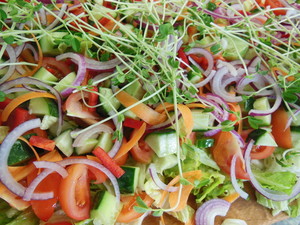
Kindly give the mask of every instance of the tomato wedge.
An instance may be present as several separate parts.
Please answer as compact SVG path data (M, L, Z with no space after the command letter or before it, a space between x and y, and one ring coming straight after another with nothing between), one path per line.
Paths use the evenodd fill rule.
M135 194L134 196L125 196L121 197L121 200L124 205L117 219L117 222L122 223L129 223L134 220L142 216L144 214L140 213L139 213L134 210L134 206L137 206L138 204L136 199L138 198L136 197L140 197L148 207L152 204L154 200L149 196L145 193L143 192L139 194Z
M43 57L43 59L42 66L50 72L55 76L60 79L67 75L68 74L72 72L70 68L70 66L67 62L63 61L58 61L53 57Z
M77 220L83 220L89 218L90 208L90 195L89 184L88 167L83 164L75 164L67 167L68 176L62 180L59 186L59 201L64 212L71 218Z
M242 155L242 151L236 138L229 132L222 131L215 135L215 144L211 149L213 157L216 162L223 172L230 174L230 169L232 157L236 154L238 155L236 166L236 177L239 179L244 179L248 181L249 177L245 170L244 160Z
M36 192L48 192L52 191L54 193L54 197L53 199L43 200L32 200L31 203L32 208L34 212L38 218L44 221L48 221L51 216L53 215L56 204L58 200L58 189L59 185L58 185L62 179L60 175L56 173L53 173L49 175L36 187ZM38 173L38 170L34 170L32 173L27 176L27 180L29 184L37 175Z
M273 146L254 146L254 147L251 152L251 158L254 159L264 159L272 155L275 150L275 147Z
M154 152L151 148L144 140L140 140L137 145L134 146L130 151L131 154L134 159L135 160L141 163L145 163L146 164L150 163L154 154Z
M285 6L278 0L266 0L265 2L265 6L269 6L273 9L277 8L281 8ZM283 9L281 10L275 10L273 11L275 15L286 15L286 13L287 11Z

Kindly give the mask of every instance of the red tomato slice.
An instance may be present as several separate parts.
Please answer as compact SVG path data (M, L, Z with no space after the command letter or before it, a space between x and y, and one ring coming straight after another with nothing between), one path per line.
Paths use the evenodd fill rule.
M82 94L81 92L78 92L70 94L66 101L64 106L68 114L69 115L75 117L87 119L97 119L100 117L94 112L89 112L87 107L81 102L82 98ZM84 98L88 98L89 96L90 95L86 92L83 92L83 96Z
M60 175L56 173L53 173L49 175L36 187L36 192L46 192L53 191L54 195L54 199L42 200L32 200L31 203L32 208L34 212L38 218L44 221L46 221L51 217L54 212L55 207L58 200L58 189L59 185L58 185L62 179ZM29 184L37 175L38 170L36 170L27 176L27 180Z
M42 66L50 72L55 76L60 79L67 75L68 74L72 72L70 68L70 66L67 62L63 61L58 61L53 57L43 57L43 59Z
M151 148L144 140L140 140L137 145L134 146L130 151L131 154L134 159L135 160L141 163L143 163L147 164L151 162L154 152Z
M265 2L265 6L269 6L273 9L277 8L281 8L285 6L278 0L266 0ZM279 15L286 15L286 10L274 10L274 12L273 10L274 14L278 16Z
M239 179L244 179L248 180L250 178L249 177L245 170L244 162L242 154L242 151L236 138L229 132L220 131L215 137L215 144L211 149L213 157L216 162L223 172L230 174L230 169L232 157L236 154L238 155L237 161L236 164L236 177Z
M68 176L62 180L59 186L59 201L64 212L71 218L77 220L83 220L89 218L90 208L90 195L89 184L88 167L83 164L75 164L67 167Z
M72 225L72 223L68 222L57 222L53 223L47 223L44 225Z
M117 222L122 223L129 223L134 220L142 216L144 214L138 213L134 210L134 206L136 206L138 205L136 200L138 196L141 198L148 207L152 204L154 200L145 193L143 192L144 193L137 194L133 196L126 196L121 198L122 203L124 204L122 209L117 219Z
M293 147L290 128L289 126L286 130L285 127L288 121L288 114L285 110L285 109L281 107L272 114L272 122L271 120L272 128L272 134L278 146L284 148L288 149Z
M254 159L264 159L272 155L275 150L275 147L273 146L256 146L252 149L251 154L251 158Z

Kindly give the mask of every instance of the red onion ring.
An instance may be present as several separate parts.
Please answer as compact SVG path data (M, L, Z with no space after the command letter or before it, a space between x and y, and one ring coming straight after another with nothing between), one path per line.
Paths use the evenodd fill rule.
M295 185L294 185L292 193L288 195L284 193L272 190L265 188L262 187L255 177L252 171L251 166L251 159L250 154L254 144L254 140L250 140L245 151L245 162L246 170L249 176L252 186L261 194L267 198L276 201L283 201L291 199L298 195L300 192L300 181L299 179Z
M111 60L103 62L94 60L95 59L85 58L86 64L86 68L92 70L101 70L99 71L105 70L112 69L114 68L121 63L121 60L119 58L115 58Z
M231 205L228 201L221 199L213 199L206 202L197 209L195 216L195 224L198 225L214 225L214 221L216 216L225 216L229 210L229 209Z
M73 86L80 86L82 82L84 79L87 67L86 69L86 66L85 57L79 54L73 53L63 53L65 54L58 55L55 59L59 61L68 58L70 58L78 63L78 69L76 77L72 85ZM75 91L75 88L65 88L61 93L62 96L65 97L71 94L74 89Z
M236 175L236 161L238 156L236 155L238 154L235 154L232 159L231 162L230 175L232 184L236 192L244 199L248 199L248 192L247 194L244 190L243 191L240 187L237 182Z
M56 162L46 161L34 161L33 164L34 164L36 168L40 168L47 169L54 171L61 175L63 178L67 177L68 173L66 169L57 163Z
M226 88L219 88L223 85L221 84L225 81L223 79L225 75L229 72L227 67L223 67L218 70L217 71L213 79L212 80L212 87L213 93L223 97L226 101L231 102L240 102L243 100L241 96L235 96L229 93L224 89Z
M0 180L2 183L4 185L13 193L21 197L23 197L25 193L26 189L24 186L16 181L15 180L9 171L8 168L7 162L9 154L13 145L18 138L23 134L32 129L37 128L39 127L41 123L41 119L35 119L24 122L11 131L4 139L0 147ZM53 192L48 192L50 193L41 193L33 194L33 199L48 199L53 197Z
M38 175L30 184L27 188L24 194L23 199L23 200L28 201L32 200L32 197L36 188L40 183L42 181L49 175L54 172L56 172L62 176L64 179L68 174L68 173L64 167L55 162L41 161L37 161L33 162L37 169L38 168L46 168L43 172ZM37 200L44 200L48 198L46 198L40 198Z
M162 182L158 176L157 173L155 165L152 163L151 163L148 169L149 171L149 173L153 181L157 186L158 187L163 190L166 191L170 192L174 192L178 190L178 187L169 186Z
M211 81L211 80L214 76L216 73L215 69L214 71L213 69L208 76L203 80L193 85L197 88L202 87L207 84L207 83Z
M54 28L61 20L65 13L68 7L68 5L66 4L62 4L61 8L59 12L55 17L56 18L50 25L45 28L46 30L50 30Z
M14 48L9 45L7 45L5 50L6 50L7 53L9 58L9 63L11 63L11 64L8 69L6 73L4 74L0 80L0 83L2 83L9 79L13 74L15 72L16 66L13 64L17 62L16 54ZM1 42L2 40L4 44L4 42L2 39Z
M27 77L21 77L13 80L7 81L1 84L0 85L0 91L5 91L17 85L31 84L33 85L45 87L47 89L56 97L58 106L58 118L59 123L57 133L58 135L61 131L61 128L63 123L62 108L62 99L58 91L51 86L43 82L33 78Z
M261 111L263 110L258 110L252 109L249 111L249 115L252 116L263 116L268 115L274 112L278 109L281 104L282 100L281 94L281 90L279 86L278 86L273 78L269 76L264 76L264 79L270 84L274 84L273 88L276 96L275 102L271 108L267 110Z
M120 140L117 138L114 143L114 144L108 153L108 155L112 158L116 155L120 148L123 141L123 131L122 124L118 121L118 117L117 117L115 112L114 111L110 111L112 112L109 112L109 114L112 118L113 121L116 128L116 130L121 131L122 133L122 140Z
M289 127L290 127L293 120L293 115L291 115L288 120L284 130L285 130ZM294 116L296 116L300 113L300 109L299 109L294 112Z
M74 141L73 143L73 147L79 147L84 145L85 144L84 141L90 138L92 135L102 133L100 132L111 133L113 132L113 129L108 126L104 124L100 124L96 126L89 129L89 128L85 131L77 136Z
M194 54L198 55L202 55L206 58L208 62L208 66L206 70L202 73L207 76L211 73L211 72L213 68L214 64L214 62L213 55L208 51L204 49L200 48L192 48L190 51L186 52L186 55ZM188 57L191 62L200 69L203 70L191 57Z
M221 113L223 114L222 118L223 120L227 120L229 116L229 112L226 110L229 110L229 107L226 101L221 97L219 95L208 93L206 96L206 98L215 102L221 106L222 106L224 110L223 109Z

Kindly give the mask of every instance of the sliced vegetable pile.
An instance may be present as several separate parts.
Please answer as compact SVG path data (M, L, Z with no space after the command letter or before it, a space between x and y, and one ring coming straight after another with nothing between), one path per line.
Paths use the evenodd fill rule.
M225 216L232 203L239 197L248 199L249 195L244 189L244 184L249 181L255 190L257 202L272 210L273 216L284 210L291 218L300 215L300 154L300 31L300 6L298 0L207 0L203 1L171 0L104 0L60 1L40 0L0 0L0 7L0 185L0 224L106 224L141 224L148 215L159 217L163 225L165 212L185 224L214 224L215 215Z

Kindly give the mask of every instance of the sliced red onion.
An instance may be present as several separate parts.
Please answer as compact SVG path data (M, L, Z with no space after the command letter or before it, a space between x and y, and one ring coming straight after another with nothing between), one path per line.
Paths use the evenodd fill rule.
M15 71L16 67L14 63L18 62L17 61L16 54L14 48L9 45L7 45L5 50L6 50L7 53L9 58L9 63L11 63L11 65L9 65L9 67L7 71L2 77L0 80L0 83L2 83L9 79L13 74ZM4 44L3 40L0 39L0 42L1 40Z
M228 16L216 13L209 10L199 8L201 9L199 10L203 10L205 13L210 15L214 17L215 18L219 18L223 19L230 20L230 21L238 19L242 19L242 17L240 16Z
M229 71L232 76L237 76L238 74L237 70L231 63L220 60L218 60L217 63L217 68L219 69L223 67L223 66L227 67Z
M220 132L222 130L220 129L214 129L204 132L204 136L209 137L213 136Z
M233 4L227 7L227 12L226 12L228 16L233 17L234 17L234 15L238 12L236 11L243 10L243 6L240 4Z
M68 58L70 58L78 63L78 69L76 77L72 85L73 86L80 86L85 77L87 67L86 66L85 57L79 54L73 53L63 53L65 54L58 55L55 59L59 61ZM62 96L65 97L71 94L74 89L75 91L75 88L69 88L71 87L64 89L61 93Z
M111 116L113 121L116 128L116 130L120 131L122 134L122 140L120 140L117 138L114 143L114 144L108 153L108 155L112 158L117 154L120 148L123 141L123 131L122 124L118 121L118 117L114 111L110 111L109 114Z
M293 123L293 117L297 117L295 116L299 115L300 111L300 109L296 110L293 114L293 115L290 116L288 120L284 130L286 130L289 126L290 128L292 121Z
M226 111L230 109L227 103L223 98L219 96L214 94L208 93L206 96L206 98L215 102L221 106L222 106L224 110L221 111L222 115L223 113L222 118L223 120L227 120L229 116L229 112L228 111Z
M224 81L223 79L225 75L229 72L227 67L223 67L218 70L217 71L213 79L212 80L212 87L213 93L217 94L218 95L223 97L226 101L231 102L240 102L243 100L241 96L236 96L227 92L225 89L226 88L221 88Z
M25 193L26 188L15 180L9 171L8 168L7 162L9 154L13 145L18 138L25 133L30 130L39 127L41 123L41 119L35 119L24 122L11 131L5 138L2 143L0 147L0 179L3 185L4 185L13 193L21 197L23 197ZM50 193L44 193L34 194L34 199L40 199L38 198L48 199L53 197L53 193L49 192Z
M115 58L111 60L103 62L94 60L95 59L85 58L86 64L87 69L94 70L106 70L115 68L115 67L121 63L121 60L119 58Z
M221 199L213 199L206 202L197 209L195 216L195 224L198 225L214 225L214 221L216 216L226 216L227 212L228 212L231 205L228 201Z
M24 92L29 91L24 87L14 87L16 88L11 88L2 92L5 92L3 93L7 94L19 92Z
M151 163L148 169L149 171L149 173L152 179L157 186L161 189L165 191L172 192L174 192L178 190L178 187L169 186L162 182L158 176L157 173L155 165L152 163Z
M244 199L248 199L248 192L247 194L244 190L243 191L240 187L237 181L236 176L236 161L238 156L236 155L238 154L235 154L232 159L231 163L230 174L232 184L236 192Z
M202 55L206 58L208 62L208 66L206 70L202 73L207 76L211 73L212 70L214 65L214 61L213 56L210 52L205 49L199 48L194 48L187 52L186 51L186 55L194 54L198 55ZM191 57L188 57L191 62L200 69L204 70L194 61L193 61Z
M203 80L193 85L197 88L202 87L207 84L207 83L211 81L211 80L214 76L216 73L215 69L214 71L213 69L208 76Z
M47 91L45 90L37 89L27 85L23 84L22 86L28 91L30 91L44 93Z
M41 25L45 26L47 24L47 20L46 13L45 9L42 7L39 11L39 16L41 23Z
M274 201L283 201L291 199L298 195L300 192L300 180L298 180L296 184L294 186L291 194L289 195L286 194L282 192L272 190L265 188L262 187L255 177L252 171L251 166L251 159L250 154L254 144L254 140L250 140L247 147L245 151L245 162L246 170L249 176L250 180L251 183L256 190L257 191L265 197Z
M45 87L47 89L55 96L57 100L58 110L58 122L59 120L57 134L58 134L61 132L62 122L63 124L62 107L62 100L61 96L58 91L51 86L45 83L34 78L26 77L21 77L13 80L7 81L1 84L0 85L0 91L4 91L3 92L17 85L24 85L28 84Z
M38 168L45 168L45 170L36 177L30 184L26 190L24 195L22 200L29 201L33 199L34 191L39 184L49 175L54 172L56 172L62 176L63 178L67 177L68 173L66 169L57 163L56 162L40 161L37 161L33 162L37 169ZM37 200L44 200L46 199L40 198Z
M84 145L85 143L84 141L90 138L92 135L101 133L103 132L108 133L112 133L113 131L113 129L108 126L104 124L100 124L96 126L89 129L89 128L85 131L77 136L74 141L72 146L75 147L79 147Z
M63 178L67 177L68 173L66 169L57 163L56 162L46 161L34 161L33 164L34 164L36 168L40 168L52 170L52 172L54 171L61 175Z
M66 13L68 6L67 4L62 4L61 8L59 12L55 17L55 19L50 25L45 28L46 30L50 30L54 28L61 20L65 13Z
M114 175L105 167L99 163L98 162L87 159L83 159L69 158L70 159L65 159L61 161L57 162L58 163L63 167L74 164L83 164L91 166L99 170L105 174L110 180L114 188L116 197L119 203L120 199L120 192L119 188L118 183Z
M33 53L34 60L37 61L38 61L38 53L35 47L32 45L28 43L26 43L24 47L24 50L28 49L29 50Z
M237 133L237 131L233 130L229 132L231 132L231 134L233 134L235 136L238 142L240 147L243 148L245 147L245 142L243 138L242 138L240 134Z
M262 116L269 115L274 112L278 109L282 101L281 93L281 89L280 88L276 83L276 82L272 77L268 76L264 76L264 78L269 84L273 85L273 87L276 97L275 102L271 108L267 110L258 110L252 109L249 111L249 115L252 116Z
M17 59L23 50L25 45L25 44L25 43L22 44L15 47L15 52Z

